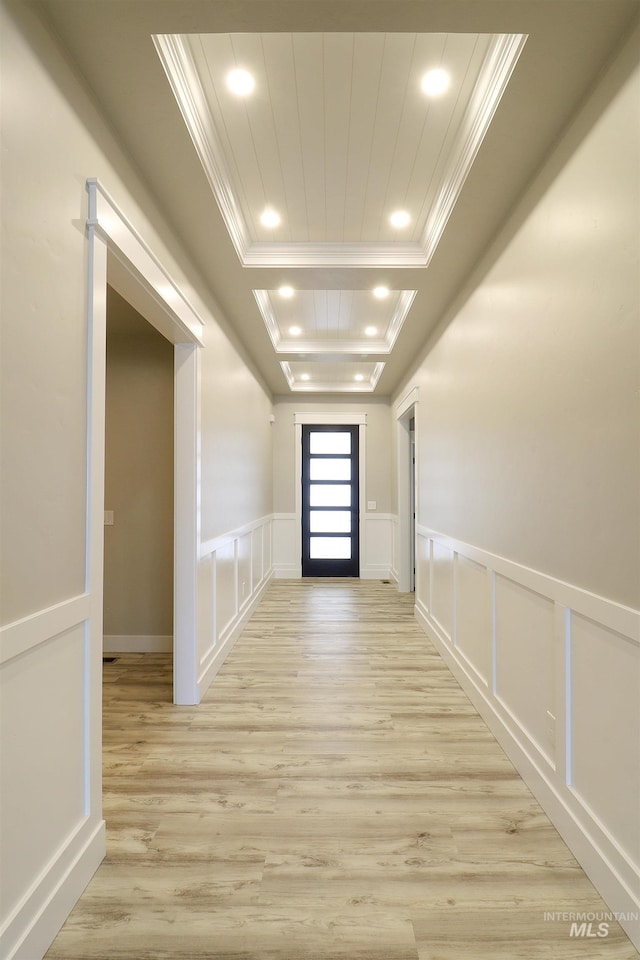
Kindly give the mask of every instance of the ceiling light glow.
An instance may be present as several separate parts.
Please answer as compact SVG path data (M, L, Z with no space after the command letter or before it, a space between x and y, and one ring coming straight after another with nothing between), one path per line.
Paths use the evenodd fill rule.
M226 77L228 87L232 92L238 96L246 96L252 93L255 87L255 82L253 76L246 70L238 68L230 71Z
M374 288L373 292L374 296L378 299L385 299L389 294L389 289L384 286L379 286Z
M303 373L300 375L300 379L303 381L307 381L310 379L310 375L307 373Z
M360 382L364 380L364 375L360 373L359 373L354 376L354 380Z
M284 285L279 288L279 294L283 299L288 299L292 298L294 294L294 288L288 285Z
M367 326L364 331L366 336L374 337L378 332L376 327L374 326Z
M450 81L449 74L444 70L439 68L430 70L425 74L422 80L421 85L423 92L427 95L433 97L441 95L448 88Z
M271 208L266 208L261 215L260 220L264 227L275 228L280 224L280 217L278 213Z
M300 327L298 326L291 326L288 331L291 336L298 336L300 335L302 331Z
M392 226L399 229L407 226L410 221L410 216L405 210L398 210L391 214L389 219Z

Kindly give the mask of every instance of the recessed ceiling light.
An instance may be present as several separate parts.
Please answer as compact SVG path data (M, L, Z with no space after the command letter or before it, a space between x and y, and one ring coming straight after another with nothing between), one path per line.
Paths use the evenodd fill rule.
M230 71L227 76L227 85L232 92L239 96L246 96L253 92L255 85L255 81L252 75L246 70L238 68Z
M279 288L279 293L282 298L288 299L292 298L294 294L294 288L288 285L284 285Z
M367 326L364 331L366 336L375 336L377 333L377 328L374 326Z
M359 373L354 376L354 380L359 382L364 380L364 375Z
M423 92L429 96L439 96L448 88L450 80L449 75L445 70L439 68L428 71L424 76L422 80L421 85Z
M300 327L298 326L291 326L288 331L291 336L298 336L300 335L302 331Z
M307 373L303 373L300 375L300 379L303 381L307 381L310 379L310 375Z
M390 217L390 222L393 227L398 228L402 228L407 226L410 221L410 216L406 211L400 210L396 210Z
M260 220L265 227L272 228L277 227L280 223L280 217L278 213L271 208L266 208L261 215Z
M379 286L374 288L373 292L374 296L378 299L385 299L389 294L389 289L384 286Z

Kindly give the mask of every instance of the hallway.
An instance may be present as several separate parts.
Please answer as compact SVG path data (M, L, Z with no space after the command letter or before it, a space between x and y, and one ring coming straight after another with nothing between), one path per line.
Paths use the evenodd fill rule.
M604 912L608 910L412 616L414 595L398 595L394 586L379 581L275 581L198 709L171 704L171 657L164 655L123 655L104 668L104 802L109 854L47 954L48 960L285 960L476 960L586 957L629 960L638 955L617 924L610 923L607 939L576 940L567 921L544 919L548 912Z

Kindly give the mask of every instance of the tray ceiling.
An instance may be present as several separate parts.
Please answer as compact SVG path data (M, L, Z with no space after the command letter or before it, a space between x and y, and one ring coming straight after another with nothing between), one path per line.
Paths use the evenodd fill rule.
M567 149L566 135L592 87L637 19L637 0L375 0L54 0L26 0L14 9L40 19L51 43L59 45L84 93L74 90L74 104L101 137L113 135L123 153L114 162L113 190L130 177L158 201L160 232L175 237L188 287L207 303L230 340L270 393L369 392L383 398L394 394L475 281L500 248L495 243L507 223L511 231L528 214L525 198L546 185L536 176L555 150ZM227 87L228 72L241 67L253 74L252 94L234 97ZM426 72L447 69L449 84L440 96L428 97L422 86ZM267 206L280 215L277 227L266 228L260 219ZM388 217L399 210L408 213L406 226L393 228ZM390 292L378 303L372 292L382 286ZM118 286L118 272L110 269L110 284ZM54 83L67 82L52 66ZM90 99L99 113L87 112Z
M424 268L429 264L526 40L524 35L383 33L244 34L155 35L154 43L241 264L246 267L385 267ZM335 362L325 359L310 381L331 392L373 391L384 364L376 363L357 381L345 354L389 354L415 297L415 290L397 291L377 303L373 291L316 289L299 291L287 284L288 297L277 291L253 289L256 301L276 353L293 354L336 353ZM282 366L291 389L311 389L299 380L297 364Z

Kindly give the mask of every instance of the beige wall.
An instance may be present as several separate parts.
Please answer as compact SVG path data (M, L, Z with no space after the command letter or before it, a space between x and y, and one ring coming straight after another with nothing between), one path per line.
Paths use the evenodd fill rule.
M114 511L114 526L105 526L104 563L104 634L109 635L171 636L173 632L173 415L174 347L110 287L107 300L106 428L105 461L105 509Z
M295 443L294 414L317 412L340 413L367 413L366 435L366 484L365 497L367 501L376 500L378 513L388 513L391 509L391 467L389 453L391 438L390 407L388 401L330 399L320 402L292 398L278 398L274 405L275 422L273 428L274 470L274 513L291 513L295 511Z
M269 420L272 410L271 397L258 384L248 368L240 361L221 331L207 330L207 345L202 355L202 530L202 539L217 537L252 521L271 514L273 494L271 428Z
M430 528L608 598L637 608L640 604L640 436L638 260L639 236L638 72L628 75L637 58L632 44L578 118L526 197L420 363L395 396L400 399L412 386L419 386L419 522Z
M2 622L7 623L82 592L85 586L87 282L86 177L98 176L169 270L194 305L214 317L222 315L139 177L53 41L24 4L6 2L7 17L3 32L3 134L2 365L2 447L1 520ZM207 324L202 361L203 378L210 384L202 394L203 472L203 533L208 537L271 511L270 398L235 345L214 322ZM230 437L228 417L232 427L242 425L243 439L237 442Z

